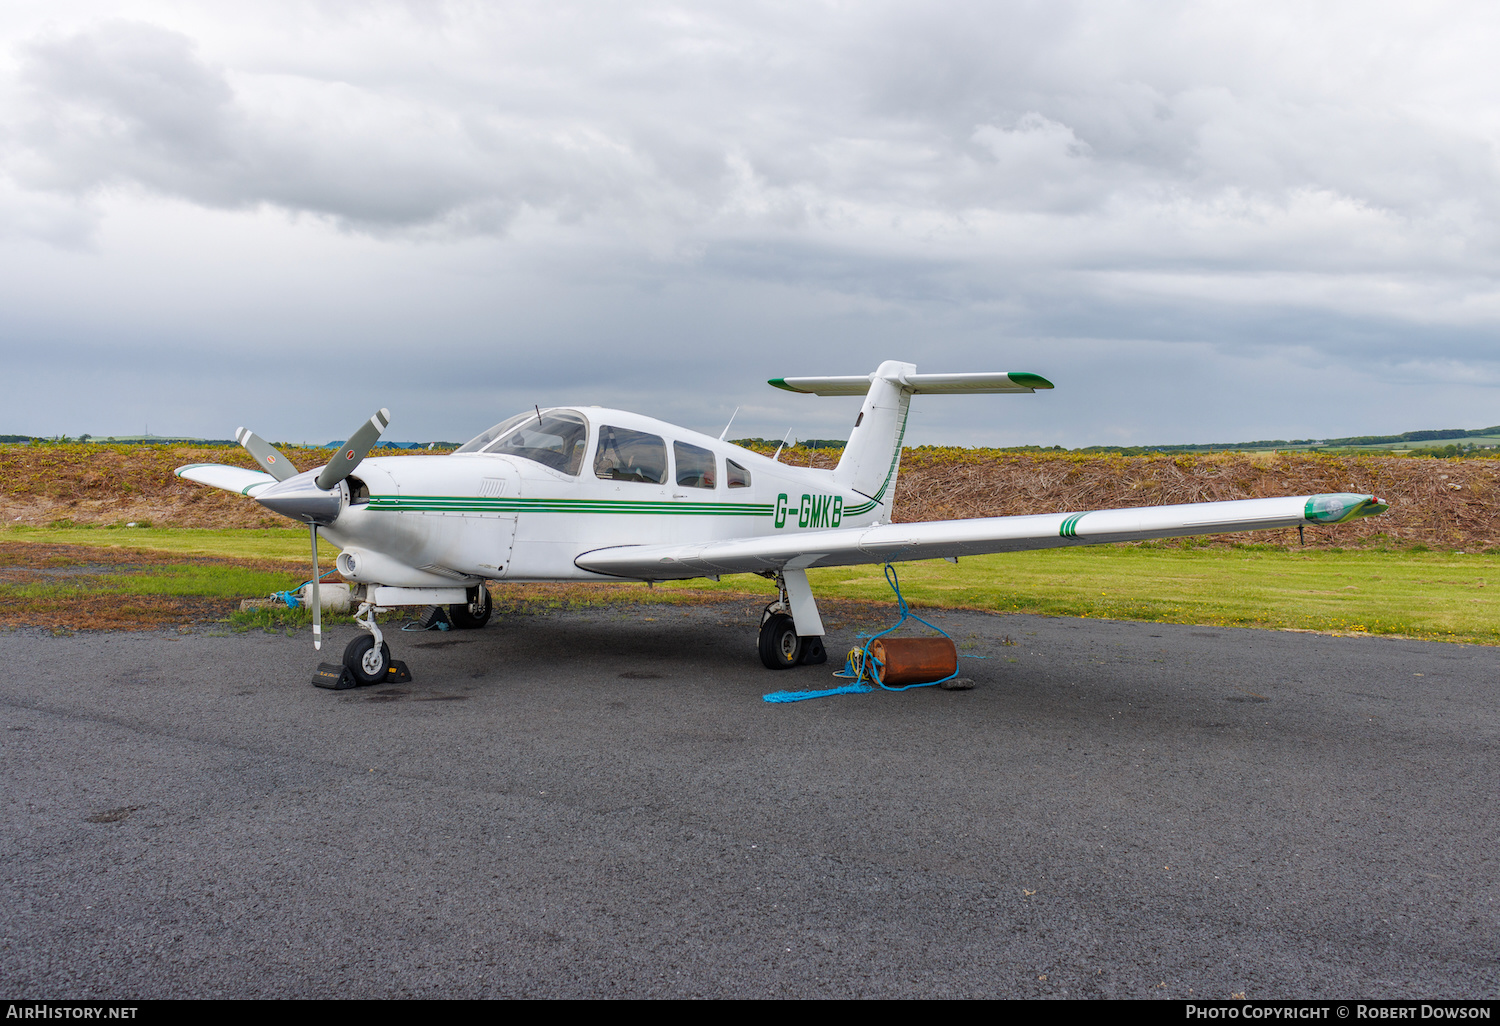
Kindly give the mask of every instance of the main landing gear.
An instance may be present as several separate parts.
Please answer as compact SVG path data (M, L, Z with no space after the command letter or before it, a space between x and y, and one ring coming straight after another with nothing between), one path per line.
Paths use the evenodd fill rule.
M823 628L804 571L793 570L777 573L778 598L766 606L761 618L758 648L763 664L769 669L782 670L798 665L815 665L827 662L827 654L822 641ZM798 631L799 620L806 634Z
M482 585L469 589L469 601L464 604L453 604L448 607L449 623L456 629L477 629L483 627L489 620L492 609L491 597L486 586Z

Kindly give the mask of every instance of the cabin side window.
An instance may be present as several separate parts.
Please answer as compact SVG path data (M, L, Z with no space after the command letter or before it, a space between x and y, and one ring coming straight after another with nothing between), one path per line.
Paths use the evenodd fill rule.
M605 425L600 428L598 446L594 463L596 476L608 480L664 484L667 476L667 454L664 440L659 436L623 428Z
M673 449L676 471L676 484L685 487L715 489L717 480L715 456L711 451L700 447L680 442L674 442Z
M748 470L732 460L726 460L726 473L728 488L749 487L751 483L751 476Z

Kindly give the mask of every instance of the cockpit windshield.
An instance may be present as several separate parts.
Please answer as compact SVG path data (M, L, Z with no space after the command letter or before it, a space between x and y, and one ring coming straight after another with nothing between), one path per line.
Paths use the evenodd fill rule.
M569 475L578 475L587 443L588 427L586 420L576 412L564 409L525 413L501 422L457 449L457 453L478 452L523 457Z
M511 417L495 425L455 450L455 453L463 453L478 452L526 418L535 419L535 414L530 412Z

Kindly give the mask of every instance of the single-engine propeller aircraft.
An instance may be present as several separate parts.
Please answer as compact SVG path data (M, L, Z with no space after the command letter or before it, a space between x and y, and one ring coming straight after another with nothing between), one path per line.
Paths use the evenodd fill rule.
M280 451L242 427L235 436L263 471L211 464L181 466L178 476L242 494L310 528L315 645L322 646L316 546L320 535L341 548L335 564L359 606L355 621L365 630L344 651L343 663L361 683L386 680L392 657L374 615L395 607L445 605L456 628L481 627L491 615L486 581L663 581L752 572L774 580L779 595L761 618L758 652L768 669L825 661L822 624L806 571L815 567L870 564L1307 525L1327 525L1381 513L1389 507L1371 495L1345 493L913 523L892 523L892 504L911 398L920 394L1031 393L1054 386L1039 375L1024 373L919 374L913 364L887 360L872 375L778 378L769 383L792 392L864 398L841 458L833 470L793 467L726 441L637 414L594 406L529 410L495 425L446 456L364 459L390 421L384 408L359 428L326 466L299 473Z

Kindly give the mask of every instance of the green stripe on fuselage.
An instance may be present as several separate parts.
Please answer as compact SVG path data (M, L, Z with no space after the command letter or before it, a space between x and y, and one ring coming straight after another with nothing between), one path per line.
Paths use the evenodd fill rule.
M490 513L546 512L553 513L634 515L651 514L711 516L772 516L775 508L770 504L655 501L643 500L608 500L510 497L490 498L447 496L372 496L368 505L370 511L393 512L467 512Z

